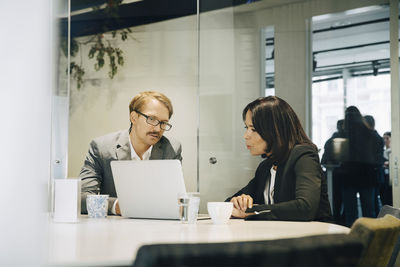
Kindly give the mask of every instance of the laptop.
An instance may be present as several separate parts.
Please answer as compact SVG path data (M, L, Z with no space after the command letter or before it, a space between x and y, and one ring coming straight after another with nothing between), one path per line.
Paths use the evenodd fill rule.
M182 194L186 192L181 164L180 160L145 160L141 161L129 160L123 161L111 161L111 167L120 208L122 216L134 218L161 219L179 219L178 194Z

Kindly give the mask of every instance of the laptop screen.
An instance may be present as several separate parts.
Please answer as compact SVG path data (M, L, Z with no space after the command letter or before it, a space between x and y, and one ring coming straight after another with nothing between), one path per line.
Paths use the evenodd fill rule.
M129 160L124 161L112 161L111 166L120 208L122 216L126 217L160 219L179 219L179 211L177 199L178 195L186 192L181 164L180 160L145 160L141 161Z

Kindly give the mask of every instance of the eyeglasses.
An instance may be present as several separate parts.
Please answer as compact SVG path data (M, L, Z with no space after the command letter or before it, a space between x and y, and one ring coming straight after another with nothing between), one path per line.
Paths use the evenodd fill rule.
M160 124L160 128L163 130L167 131L171 129L172 125L166 122L162 121L160 121L157 119L155 117L146 115L136 110L133 110L137 113L141 115L146 118L146 122L151 125L154 126L156 126Z

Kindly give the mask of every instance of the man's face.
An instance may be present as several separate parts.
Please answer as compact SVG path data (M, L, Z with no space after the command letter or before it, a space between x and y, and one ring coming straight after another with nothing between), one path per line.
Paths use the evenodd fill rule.
M151 125L146 122L146 117L137 113L134 111L130 113L130 117L132 124L132 133L135 140L132 142L139 143L150 146L155 144L159 141L163 134L164 130L160 128L160 123L156 126ZM160 121L168 122L169 118L169 113L167 107L156 99L149 99L140 112L148 116L150 116Z

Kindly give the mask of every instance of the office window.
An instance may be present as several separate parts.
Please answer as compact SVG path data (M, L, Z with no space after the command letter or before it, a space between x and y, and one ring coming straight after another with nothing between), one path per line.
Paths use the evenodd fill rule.
M373 6L350 10L341 13L321 15L313 18L313 74L312 97L312 138L321 150L322 156L324 143L336 130L336 121L344 118L344 110L351 105L357 106L363 115L371 115L375 118L377 131L381 134L391 130L390 97L390 83L389 10L389 6Z

